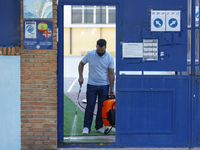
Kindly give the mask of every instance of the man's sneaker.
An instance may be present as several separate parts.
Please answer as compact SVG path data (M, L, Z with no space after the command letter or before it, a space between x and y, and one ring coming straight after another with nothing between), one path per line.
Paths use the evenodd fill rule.
M86 127L84 127L82 134L89 134L89 129Z
M103 128L99 128L101 129L96 130L97 132L104 133L105 131L105 129Z

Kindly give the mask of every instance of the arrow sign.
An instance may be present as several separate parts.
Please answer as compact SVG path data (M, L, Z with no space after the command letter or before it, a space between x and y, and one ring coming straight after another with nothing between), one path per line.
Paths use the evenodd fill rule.
M175 10L173 11L166 11L166 31L181 31L181 12L180 10L176 11Z
M171 21L173 22L169 25L172 26L176 24L176 21Z
M195 20L198 21L199 21L199 6L196 6L195 9Z
M159 21L156 21L156 26L157 24L160 28L161 26L161 25Z
M159 18L158 18L154 20L154 25L157 29L158 28L162 27L163 23L163 21Z
M168 23L171 28L173 28L177 27L178 23L178 22L175 18L171 18Z
M152 10L151 13L151 31L156 31L160 32L165 31L166 22L165 15L165 11L159 11L161 10L155 11Z
M196 13L196 18L199 19L199 12Z

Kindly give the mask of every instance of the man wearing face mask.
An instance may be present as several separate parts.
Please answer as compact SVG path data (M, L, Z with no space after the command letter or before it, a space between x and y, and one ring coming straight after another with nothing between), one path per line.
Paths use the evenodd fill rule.
M106 40L100 38L97 42L96 49L88 52L83 58L80 62L78 67L79 75L79 84L82 84L84 80L83 79L83 73L84 65L89 62L89 71L87 87L86 95L87 103L86 110L85 108L84 125L83 134L89 134L91 127L93 116L94 108L96 103L96 99L98 96L98 107L96 120L95 125L96 131L102 133L105 131L103 127L102 112L103 103L107 98L108 94L110 95L114 95L114 82L115 78L114 71L114 61L113 56L106 51Z

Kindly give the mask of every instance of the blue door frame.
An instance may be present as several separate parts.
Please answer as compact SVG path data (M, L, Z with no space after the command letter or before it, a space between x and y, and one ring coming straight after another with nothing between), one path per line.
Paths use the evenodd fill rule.
M142 1L134 0L59 0L58 5L58 58L58 117L58 128L57 132L58 142L58 147L133 147L196 147L200 146L200 129L196 126L200 125L199 116L200 118L200 110L198 109L200 94L196 91L200 90L199 79L195 72L195 0L192 0L191 47L191 64L187 65L186 52L187 54L187 33L187 19L187 0L178 0L174 2L173 0L155 2L154 0L144 0ZM116 142L107 145L101 146L93 144L86 146L78 144L71 144L63 143L63 92L63 72L64 68L63 63L63 5L116 5L116 60L116 122ZM175 53L169 52L170 59L165 58L167 63L159 61L159 63L151 62L143 62L138 59L122 59L122 43L135 42L139 43L144 39L153 39L161 40L160 46L163 51L171 50ZM160 33L162 32L153 33L145 30L149 27L148 13L150 8L156 10L181 10L183 19L181 27L184 29L179 33L175 32L171 33ZM171 76L167 75L126 75L120 74L120 71L173 71L178 72L185 71L187 66L191 66L191 73L184 76L177 73ZM178 59L171 54L177 55L181 53L180 60L183 63L174 63ZM135 16L135 20L130 17L130 10ZM141 14L137 14L141 8ZM142 8L137 7L142 5Z
M91 5L116 6L116 16L120 16L118 15L123 12L121 12L117 11L120 10L122 11L123 10L119 8L122 0L102 0L96 1L90 0L84 1L86 0L59 0L58 5L58 72L57 77L58 81L57 96L58 97L57 106L58 109L57 114L58 123L57 130L57 142L58 147L84 147L84 145L76 144L71 144L63 143L63 127L64 125L63 120L64 116L63 111L64 113L63 106L65 105L63 105L64 83L63 77L64 75L64 66L63 61L64 63L63 57L64 59L63 42L63 32L64 34L63 26L63 22L64 18L63 13L63 9L64 5ZM116 143L106 144L103 146L99 146L100 144L99 145L91 144L89 146L85 146L86 147L102 147L100 148L107 147L115 147L119 146ZM117 31L115 32L119 32L119 24L116 24L116 27ZM116 39L119 39L116 41L120 41L119 40L120 35L116 35ZM120 17L116 17L116 22L119 22L118 19Z

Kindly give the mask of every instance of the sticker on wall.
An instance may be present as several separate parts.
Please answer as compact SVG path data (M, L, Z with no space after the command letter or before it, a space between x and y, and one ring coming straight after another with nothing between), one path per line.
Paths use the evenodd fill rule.
M24 23L24 49L52 49L52 21L48 21L32 20L25 20Z
M179 11L166 11L166 31L180 31L181 24L180 26L181 23L180 20L180 16L181 12Z
M151 11L151 31L165 31L165 11Z
M36 37L36 22L26 22L25 25L24 29L25 27L25 38L31 38L35 39Z
M143 61L158 61L158 40L156 39L149 40L145 39L143 41L143 46L144 44L143 48L143 52L144 50L143 55L144 55L143 57Z

